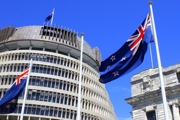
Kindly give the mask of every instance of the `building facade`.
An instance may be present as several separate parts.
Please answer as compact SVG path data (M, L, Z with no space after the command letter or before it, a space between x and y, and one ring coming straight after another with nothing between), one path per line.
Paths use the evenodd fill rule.
M131 80L131 90L132 94L131 97L126 99L127 103L129 103L132 107L132 112L131 112L133 120L165 120L164 115L164 110L163 106L161 90L160 83L159 72L157 68L153 68L155 69L150 69L143 71L138 74L134 75ZM162 68L163 70L163 76L166 94L167 101L168 111L169 120L180 120L180 63L176 65L170 66L166 68Z
M33 60L33 64L30 76L30 79L28 87L28 91L25 108L24 116L23 120L76 120L77 114L78 92L79 84L80 52L81 40L77 33L73 31L53 26L27 26L16 28L10 26L0 30L0 99L15 80L18 75L29 66L30 61L31 57ZM84 48L83 53L82 80L82 85L81 116L81 120L117 120L115 113L107 92L104 85L99 82L99 77L98 70L101 60L101 54L98 48L93 48L86 42L84 42L83 47ZM14 113L8 114L0 114L0 120L19 120L21 112L23 99L23 95L19 97L18 104L17 108Z

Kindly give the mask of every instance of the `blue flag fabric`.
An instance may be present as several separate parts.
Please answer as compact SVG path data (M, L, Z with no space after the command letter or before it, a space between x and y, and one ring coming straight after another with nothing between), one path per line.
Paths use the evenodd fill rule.
M29 69L27 69L17 77L16 80L10 88L5 94L0 101L0 114L6 114L14 112L15 108L16 109L18 101L18 97L22 94L25 88L27 79L27 74L29 73Z
M99 69L99 72L104 72L100 77L99 81L102 83L107 83L120 77L121 76L130 72L139 66L143 61L146 51L147 51L148 43L152 42L151 24L150 19L150 14L148 14L144 21L142 23L129 39L126 42L119 50L114 53L109 57L105 60L101 62L101 65Z
M46 22L50 20L51 20L52 16L53 16L53 12L50 12L52 13L48 16L47 17L45 20Z

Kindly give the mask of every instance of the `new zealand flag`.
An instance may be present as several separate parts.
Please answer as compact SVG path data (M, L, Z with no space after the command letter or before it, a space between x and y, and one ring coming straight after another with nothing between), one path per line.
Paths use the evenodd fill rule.
M100 77L99 81L102 83L107 83L118 78L123 75L128 73L136 68L143 62L144 56L147 50L148 44L148 43L152 41L151 25L150 18L150 14L148 14L144 21L142 23L129 39L126 42L121 48L110 56L105 60L101 62L101 65L99 69L99 73L100 72L106 71Z
M46 22L50 20L51 20L52 17L54 13L55 12L51 12L50 15L47 16L45 20Z
M6 114L14 112L15 108L16 109L18 101L18 97L22 94L25 88L27 79L27 76L29 72L29 69L27 69L17 77L16 80L10 88L5 94L0 101L0 114Z

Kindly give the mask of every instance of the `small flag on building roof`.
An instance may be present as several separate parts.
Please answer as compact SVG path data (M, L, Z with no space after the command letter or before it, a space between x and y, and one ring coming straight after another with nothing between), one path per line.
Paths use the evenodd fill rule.
M50 16L49 14L45 20L46 22L50 20L51 20L52 16L53 17L54 12L53 10L50 14Z

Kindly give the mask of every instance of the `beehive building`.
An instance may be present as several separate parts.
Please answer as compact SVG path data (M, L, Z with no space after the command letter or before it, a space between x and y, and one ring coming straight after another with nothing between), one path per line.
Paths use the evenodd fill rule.
M1 28L0 33L0 97L2 97L15 80L18 75L24 70L26 69L30 62L31 57L33 60L33 64L31 72L26 103L25 107L24 118L23 120L76 120L77 114L78 90L79 80L80 56L80 52L81 40L77 33L73 31L53 26L27 26L15 28L12 26ZM117 120L113 107L111 103L107 92L104 85L98 81L99 77L98 70L101 60L101 54L98 48L93 48L86 42L84 42L82 74L82 81L81 120ZM23 95L18 99L18 106L15 112L11 114L0 114L0 120L19 120L22 107Z

